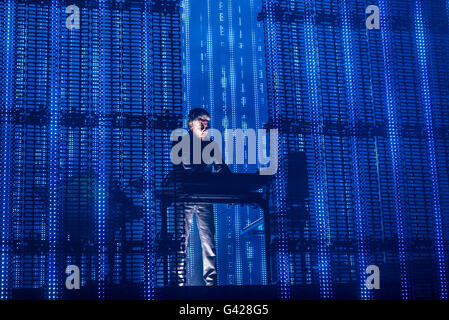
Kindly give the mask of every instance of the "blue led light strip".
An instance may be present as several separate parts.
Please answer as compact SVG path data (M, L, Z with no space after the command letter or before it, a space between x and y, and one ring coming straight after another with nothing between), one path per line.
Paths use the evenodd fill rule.
M49 197L48 222L48 239L49 243L48 260L48 299L57 299L59 294L60 278L61 272L57 265L57 253L59 221L58 192L59 168L59 120L60 74L59 68L60 62L59 56L60 26L60 15L61 9L59 0L52 0L51 7L50 31L51 35L50 50L50 85L49 89L50 99L49 107L50 117L50 121L48 125L48 154L49 168L48 175Z
M230 91L231 93L231 123L232 129L236 129L237 118L236 87L236 80L235 63L234 58L235 52L234 48L235 42L233 27L232 0L228 0L228 30L229 52ZM237 286L242 284L242 259L241 255L240 230L241 230L240 223L240 211L241 211L239 206L234 206L234 229L236 257L235 258L235 277ZM234 166L234 173L237 169L236 163Z
M301 88L303 81L301 82L304 59L299 55L302 53L303 43L299 40L302 36L301 30L303 26L302 21L296 20L291 22L291 51L292 71L293 101L294 105L292 109L295 121L299 121L304 115L304 106L302 103L303 94ZM293 143L293 149L304 153L304 138L303 134L297 134ZM294 278L299 275L306 273L305 270L298 270L298 263L294 257L292 264L293 265ZM298 8L301 4L297 0L289 0L289 9L294 12L302 9ZM308 262L309 256L303 255L304 259L304 264Z
M259 83L258 78L257 55L256 34L255 32L257 21L255 18L256 14L256 8L254 5L254 0L250 0L250 10L251 32L251 52L252 58L253 80L253 91L254 101L255 123L257 129L261 128L260 125L260 107L259 90L258 85ZM255 146L257 148L260 146ZM256 153L258 151L256 148Z
M212 0L207 0L207 55L208 59L209 91L209 110L211 117L211 126L215 128L215 119L214 115L215 109L215 103L214 84L215 86L214 77L214 64L213 43L212 34L211 15L211 6L210 1Z
M98 282L97 286L99 300L105 298L105 281L107 258L106 239L106 227L107 199L106 195L107 189L106 160L106 94L105 90L106 85L105 80L106 67L105 50L107 44L105 40L106 30L105 12L106 10L106 0L99 0L98 5L98 67L96 76L98 80L98 93L97 102L98 124L96 131L94 144L97 158L97 164L96 166L98 186L96 192L96 207L95 205L98 260L97 270L98 276Z
M10 228L11 206L10 200L11 180L11 152L12 126L11 122L12 118L14 77L14 38L15 0L9 0L5 5L5 10L3 34L3 57L2 70L3 78L2 89L3 87L1 112L2 118L1 127L1 148L0 150L2 158L1 177L1 218L0 261L0 300L8 299L9 294L10 270Z
M191 69L190 64L191 60L190 53L190 0L183 0L183 22L184 26L185 46L184 44L185 50L185 60L184 58L185 66L185 72L184 76L185 82L185 99L186 107L185 105L186 118L191 109ZM209 7L209 2L208 5Z
M304 23L304 29L306 60L306 74L308 86L310 106L310 116L312 123L312 140L314 153L313 188L314 213L316 221L318 262L320 293L321 298L326 299L332 298L333 292L332 293L331 272L329 246L329 229L325 167L325 152L322 117L322 108L320 98L319 85L319 60L315 27L314 22L315 9L311 0L306 0L305 5L309 11L306 15Z
M183 62L185 67L183 78L185 82L184 91L184 119L186 119L191 109L192 100L191 95L191 66L190 43L190 22L191 18L190 13L191 13L190 0L182 0L182 18L184 42L184 50L185 56ZM195 253L194 247L195 246L191 245L187 247L186 257L187 261L193 261ZM186 274L193 274L194 270L193 263L188 263L186 267ZM194 229L194 223L192 223L191 231L192 238L194 235L193 231ZM217 216L218 215L214 214L214 222L217 226ZM209 43L207 39L206 41L208 50L209 50ZM211 59L208 53L209 64L211 63ZM214 81L209 79L209 86ZM213 103L213 97L210 97L211 103ZM217 238L217 231L214 236ZM209 21L209 14L208 16L208 23ZM209 2L208 7L209 9ZM213 93L213 86L212 91Z
M142 78L144 110L147 120L146 127L144 131L144 155L143 172L144 182L143 194L144 238L145 243L144 262L144 293L145 299L152 300L155 298L155 247L154 243L155 229L155 215L154 202L155 202L153 190L154 183L153 152L153 129L151 126L151 120L153 116L152 92L153 88L152 77L153 71L151 31L152 31L151 8L151 0L146 0L144 4L144 9L142 23L141 27L142 31L141 43L142 61Z
M401 295L403 299L409 299L409 287L407 259L407 248L405 236L405 228L406 220L403 204L403 196L400 191L400 160L401 162L400 151L399 120L396 108L398 105L395 98L395 90L393 82L393 67L391 31L390 21L388 19L388 15L387 0L379 0L380 18L380 23L382 42L384 57L384 69L387 116L387 126L392 166L393 180L393 194L395 203L397 230L399 261L401 284Z
M448 299L447 266L445 259L445 254L443 232L440 202L439 179L437 165L434 134L431 97L429 81L427 56L429 48L426 39L426 31L423 20L423 12L421 0L417 0L415 8L415 33L421 82L422 98L423 107L424 107L426 139L429 159L429 167L432 184L433 202L434 229L436 257L438 269L438 274L440 282L440 295L441 299Z
M281 299L289 299L291 295L289 254L288 249L286 206L286 191L285 187L286 181L286 175L283 160L286 147L283 142L278 144L279 166L277 176L274 183L274 189L276 197L273 204L278 224L278 239L276 248L277 252L277 262L276 260L278 279ZM276 0L267 0L265 3L266 14L265 21L266 50L267 62L267 76L269 76L269 85L272 91L270 98L274 127L280 129L281 127L282 101L282 94L279 89L281 85L280 70L282 64L281 59L279 40L278 38L280 31L277 27L276 18ZM282 131L278 137L282 142Z
M370 291L365 284L366 275L365 271L367 266L367 252L365 216L366 207L363 200L364 198L362 187L363 182L360 176L360 165L361 163L359 155L360 150L358 145L356 124L358 120L360 102L357 92L357 87L358 83L354 63L353 43L351 31L349 3L350 0L341 0L342 18L342 29L344 62L344 67L346 79L346 87L348 114L348 118L351 127L350 138L352 169L354 210L356 226L356 230L358 253L358 267L361 299L364 300L370 299L371 296Z
M256 129L260 129L260 110L259 87L257 59L257 53L256 36L255 29L257 25L257 21L255 18L257 11L257 9L254 4L254 0L250 0L250 10L251 32L251 52L252 58L253 80L253 93L254 101L255 123ZM263 239L259 239L259 245L261 248L261 255L260 260L261 270L260 268L261 276L261 280L262 284L267 284L266 263L266 259L264 259L266 253L265 242ZM263 215L263 211L259 209L259 216L262 217ZM256 145L256 151L258 155L259 147L260 146Z

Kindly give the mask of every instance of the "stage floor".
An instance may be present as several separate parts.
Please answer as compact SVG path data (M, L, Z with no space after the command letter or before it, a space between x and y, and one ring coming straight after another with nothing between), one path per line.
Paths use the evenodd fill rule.
M275 285L258 285L256 286L217 286L213 287L197 286L173 287L157 287L155 290L155 296L156 300L276 300L280 299L280 288ZM109 287L105 291L106 299L119 300L142 300L144 295L141 287L133 285L122 286ZM318 286L306 285L295 285L290 288L291 293L290 298L293 300L320 300L320 294ZM82 287L78 290L68 290L64 288L62 294L62 299L67 300L96 300L98 295L96 286L91 285ZM357 284L335 285L333 293L333 299L338 300L360 300L360 291ZM37 289L13 289L12 294L12 299L27 300L35 300L46 299L44 290L41 288ZM399 287L390 284L387 288L373 291L373 298L380 300L390 299L395 300L401 298ZM436 298L438 297L428 297L428 299Z

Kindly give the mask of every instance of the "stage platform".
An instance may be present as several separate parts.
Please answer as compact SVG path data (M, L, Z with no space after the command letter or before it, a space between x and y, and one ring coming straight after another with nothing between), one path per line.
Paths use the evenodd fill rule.
M173 287L157 287L155 290L155 296L156 300L276 300L280 299L280 288L275 285L258 285L256 286L217 286L213 287L197 286ZM124 286L114 286L110 287L105 290L106 299L119 300L142 300L144 295L141 287L134 285L128 285ZM320 294L318 286L306 285L295 285L290 288L291 296L291 300L320 300ZM64 288L62 294L62 299L67 300L97 300L97 287L93 285L87 285L78 290L68 290ZM338 285L334 287L333 295L333 299L338 300L360 300L360 291L357 284L350 284ZM46 299L44 290L41 288L37 289L14 289L12 292L12 299L27 300L35 300ZM373 291L373 298L377 300L395 300L400 299L400 291L398 286L390 284L387 288Z

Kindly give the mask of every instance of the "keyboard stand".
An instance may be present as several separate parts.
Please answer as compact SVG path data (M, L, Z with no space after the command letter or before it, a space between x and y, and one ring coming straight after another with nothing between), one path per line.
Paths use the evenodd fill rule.
M167 208L174 203L214 203L229 204L252 205L258 205L263 211L263 218L265 241L267 285L271 283L271 255L272 251L271 246L271 236L269 210L269 188L265 188L267 192L252 192L243 194L205 193L181 193L175 194L171 193L161 193L156 197L160 199L161 207L162 222L161 239L167 239ZM168 251L164 256L163 260L164 266L164 285L169 285L168 256Z

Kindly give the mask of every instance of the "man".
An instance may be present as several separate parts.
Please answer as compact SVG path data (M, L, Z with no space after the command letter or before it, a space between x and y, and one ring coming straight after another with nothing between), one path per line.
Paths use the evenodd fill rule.
M197 225L201 242L203 267L203 276L206 286L212 286L216 284L217 280L216 251L214 241L215 232L213 208L213 204L207 203L184 203L184 210L185 215L184 224L184 229L185 239L181 249L181 255L185 255L194 214L196 215ZM190 159L189 163L182 162L175 166L175 171L178 177L185 175L200 175L206 173L211 173L213 168L217 173L226 174L230 173L228 166L222 161L214 162L210 164L205 164L201 156L201 163L194 163L194 156L195 148L192 146L196 143L200 143L201 147L201 155L205 146L212 142L207 137L207 130L209 126L210 116L208 112L201 108L196 108L191 110L188 116L188 120L190 148ZM185 274L185 257L179 263L177 268L178 280L178 284L182 286L186 283Z

